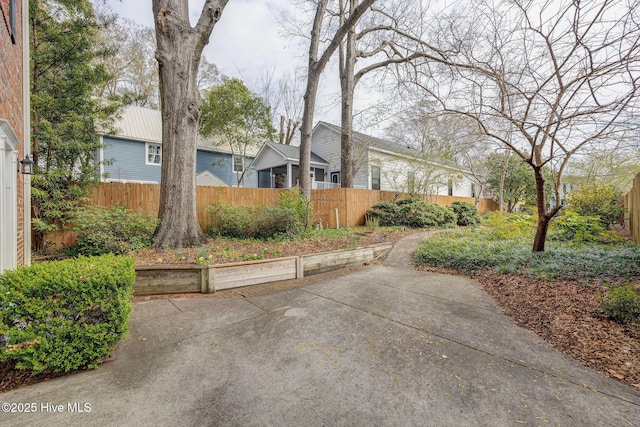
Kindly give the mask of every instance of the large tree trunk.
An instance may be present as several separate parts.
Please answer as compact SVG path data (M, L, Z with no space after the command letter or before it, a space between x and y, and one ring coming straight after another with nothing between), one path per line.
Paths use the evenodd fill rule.
M163 0L153 0L153 11L155 19L157 46L156 56L159 66L159 82L162 111L162 160L159 213L159 224L155 234L154 247L174 249L202 244L206 239L197 219L195 172L196 149L200 108L200 99L197 84L198 71L202 50L208 42L212 30L228 0L206 0L201 16L195 28L190 27L187 1L178 2Z
M353 103L355 87L355 77L356 49L355 43L356 39L355 29L351 28L347 34L346 39L340 50L340 71L341 93L341 187L346 188L353 188L354 175L353 158ZM355 0L349 0L349 14L353 13L356 5ZM346 19L346 10L342 10L342 24Z
M302 119L299 167L300 188L305 199L309 202L310 196L311 183L310 176L310 163L311 143L313 126L312 125L318 86L321 73L321 69L317 69L310 64L306 90L304 96L304 110Z

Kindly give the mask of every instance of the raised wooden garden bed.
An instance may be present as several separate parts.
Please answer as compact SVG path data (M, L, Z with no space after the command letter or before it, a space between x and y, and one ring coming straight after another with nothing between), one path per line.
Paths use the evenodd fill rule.
M373 260L386 252L393 246L389 242L373 246L335 251L318 254L213 265L152 265L136 267L136 280L134 284L135 295L167 294L176 293L210 293L220 290L304 277L310 275L364 263Z

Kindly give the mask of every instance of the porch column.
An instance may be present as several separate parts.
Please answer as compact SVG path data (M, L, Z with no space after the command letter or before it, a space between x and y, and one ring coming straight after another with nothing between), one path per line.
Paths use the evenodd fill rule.
M287 188L292 188L292 167L291 163L287 163Z

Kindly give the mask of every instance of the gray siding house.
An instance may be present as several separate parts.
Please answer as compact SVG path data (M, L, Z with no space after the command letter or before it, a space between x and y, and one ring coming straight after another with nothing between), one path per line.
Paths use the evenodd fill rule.
M114 125L116 131L116 135L101 135L103 146L99 153L101 182L110 182L159 183L161 179L162 141L162 124L160 111L136 106L126 106L123 111L121 117ZM243 156L232 152L229 148L213 140L200 137L197 145L196 162L196 184L204 185L258 187L257 173L248 167L259 147L250 147ZM238 182L243 170L246 170L242 182Z

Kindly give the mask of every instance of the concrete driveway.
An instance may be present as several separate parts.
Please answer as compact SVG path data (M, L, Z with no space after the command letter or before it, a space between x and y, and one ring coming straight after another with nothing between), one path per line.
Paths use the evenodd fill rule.
M129 337L118 348L117 359L93 370L1 394L0 402L35 409L35 413L0 413L0 424L15 426L521 426L640 426L640 392L606 378L557 352L530 332L520 328L502 314L476 284L464 278L413 271L408 267L411 251L423 235L405 239L381 265L319 276L300 282L272 285L259 292L247 291L243 298L238 291L201 298L181 298L136 302Z

